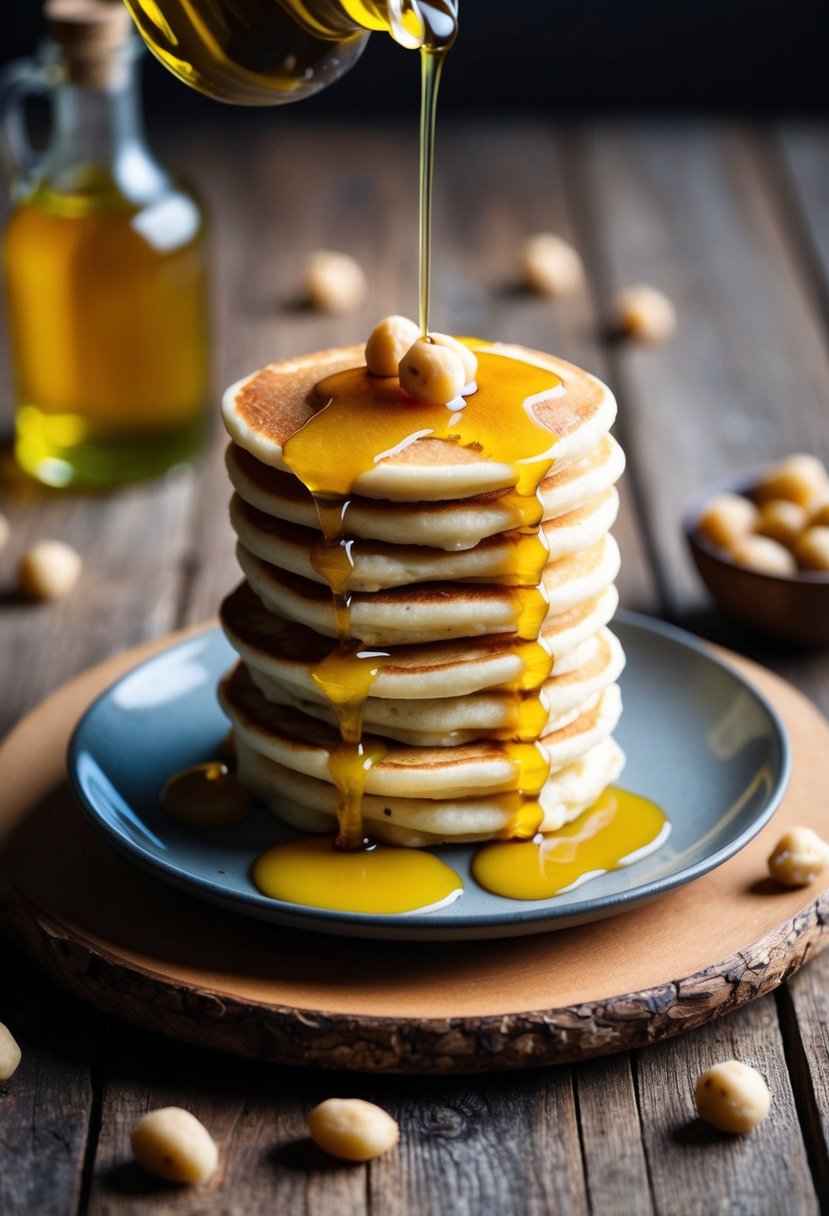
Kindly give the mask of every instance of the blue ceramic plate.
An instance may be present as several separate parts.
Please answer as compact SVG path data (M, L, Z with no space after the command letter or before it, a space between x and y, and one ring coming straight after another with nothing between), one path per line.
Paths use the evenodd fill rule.
M294 927L351 936L409 939L493 938L548 931L611 916L659 896L712 870L744 846L769 819L781 798L789 777L789 744L776 712L744 679L689 635L646 617L620 613L614 627L627 653L627 666L621 681L625 710L615 736L628 756L621 785L658 803L671 819L672 831L660 850L623 869L603 875L569 892L544 901L512 901L483 891L469 875L475 846L444 847L438 853L463 879L464 893L453 905L431 912L392 916L341 913L280 902L261 895L250 881L251 863L266 847L297 835L262 809L255 809L240 826L203 835L180 827L158 810L158 794L169 774L212 757L229 726L216 701L214 687L235 656L218 630L176 644L120 679L91 706L76 729L69 751L69 775L81 804L94 823L118 849L162 881L235 912Z

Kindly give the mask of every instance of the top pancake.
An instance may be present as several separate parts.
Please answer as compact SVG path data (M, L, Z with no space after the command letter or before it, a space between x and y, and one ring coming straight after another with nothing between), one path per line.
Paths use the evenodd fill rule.
M316 390L317 383L336 372L364 366L364 348L356 346L328 350L271 364L231 386L224 395L222 409L225 425L233 441L267 465L286 471L282 446L328 403ZM461 498L507 488L515 483L515 470L508 464L486 459L471 448L448 441L426 437L417 439L401 450L382 458L355 479L353 489L366 497L405 502L436 501ZM483 343L474 349L548 369L561 379L562 390L533 403L530 411L540 426L550 432L550 456L556 463L573 461L593 449L614 422L616 407L612 392L595 377L562 360L519 346ZM395 393L400 392L399 409L413 409L412 401L389 380L374 378L364 369L367 396L382 387L390 402L389 408L398 408ZM523 409L523 402L515 401L516 410Z
M352 497L347 508L346 529L349 536L398 544L404 535L407 543L451 551L471 548L487 537L519 527L508 489L462 499L422 502L413 510L410 503ZM226 452L227 472L238 495L244 502L269 516L307 528L319 529L319 517L313 498L295 476L265 465L232 442ZM592 450L564 465L556 460L550 474L542 480L539 490L545 520L556 518L586 505L613 486L624 470L624 453L611 435L607 433Z

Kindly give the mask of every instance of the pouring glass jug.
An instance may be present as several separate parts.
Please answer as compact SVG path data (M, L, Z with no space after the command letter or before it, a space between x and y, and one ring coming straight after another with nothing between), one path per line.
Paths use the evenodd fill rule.
M405 48L431 50L439 54L447 50L456 36L458 0L124 0L143 38L155 56L183 82L217 100L246 105L274 105L304 98L326 87L349 69L364 50L370 31L386 31Z

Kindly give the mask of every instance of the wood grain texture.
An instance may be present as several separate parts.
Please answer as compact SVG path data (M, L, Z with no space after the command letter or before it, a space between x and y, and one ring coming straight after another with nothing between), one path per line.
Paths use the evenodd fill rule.
M765 187L764 171L749 141L738 130L669 124L588 134L576 149L574 187L595 237L597 271L605 297L634 280L660 286L675 302L681 322L674 340L658 348L619 344L612 355L613 380L629 422L628 450L667 604L675 614L697 607L703 598L679 539L678 522L684 502L697 490L720 475L803 449L829 458L825 403L829 397L829 362L824 335L795 250Z
M16 1073L0 1090L0 1212L13 1216L36 1213L46 1216L68 1216L78 1210L90 1125L94 1115L93 1073L97 1056L97 1047L87 1010L63 1000L53 987L30 971L15 967L8 945L0 943L0 1018L12 1031L22 1051L22 1060Z
M647 1216L654 1211L634 1080L628 1055L585 1064L575 1072L575 1079L582 1149L591 1212L601 1213L605 1216L629 1216L632 1195L636 1196L637 1216Z
M684 1037L673 1051L662 1045L637 1055L637 1092L645 1150L657 1211L680 1211L685 1216L711 1216L737 1212L761 1216L777 1216L782 1210L804 1216L819 1210L794 1103L773 1002L759 1002L740 1011L736 1016L701 1028L697 1034ZM736 1137L721 1133L696 1118L692 1094L697 1077L715 1062L735 1058L752 1065L765 1077L773 1097L772 1115L749 1136Z

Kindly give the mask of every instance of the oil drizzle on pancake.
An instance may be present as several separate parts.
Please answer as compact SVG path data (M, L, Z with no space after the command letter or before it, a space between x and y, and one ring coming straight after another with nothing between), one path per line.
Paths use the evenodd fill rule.
M521 843L493 843L478 849L472 864L472 874L479 884L494 894L517 900L537 900L549 898L571 890L590 879L630 864L660 847L670 831L670 824L660 807L640 795L609 786L596 802L577 818L554 833L536 836Z
M323 407L283 446L284 461L315 498L322 536L312 553L313 566L331 587L339 642L335 651L315 667L312 677L337 713L342 744L330 755L329 770L338 792L338 849L359 851L368 845L359 808L369 771L385 753L382 745L368 749L361 738L364 702L389 655L367 650L352 636L349 587L359 540L347 536L348 501L358 478L383 458L401 452L420 438L439 439L473 451L482 458L505 465L512 477L511 508L517 525L511 533L511 560L502 581L509 588L515 626L514 650L522 660L522 675L513 687L516 698L515 736L499 743L515 774L507 838L528 839L536 833L543 817L537 799L549 773L549 758L538 739L547 716L540 689L552 669L552 657L538 638L549 604L540 579L548 554L540 524L544 511L537 491L552 462L556 437L533 415L532 404L561 394L561 379L549 369L479 348L477 389L469 398L444 406L415 402L394 381L371 377L363 367L334 374L316 385Z
M338 793L338 833L336 843L339 850L364 849L371 843L364 833L361 807L367 777L372 766L382 759L388 749L377 739L370 746L363 742L362 733L365 702L387 656L385 652L367 650L352 638L350 581L354 565L352 550L354 542L344 532L349 499L312 490L322 533L311 554L312 564L329 585L332 595L338 639L337 648L313 668L312 679L336 712L341 738L339 746L330 754L329 769Z

